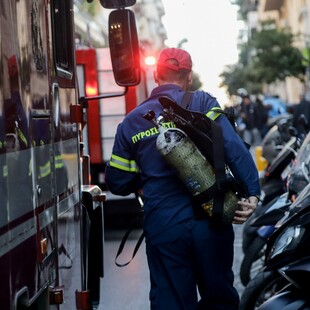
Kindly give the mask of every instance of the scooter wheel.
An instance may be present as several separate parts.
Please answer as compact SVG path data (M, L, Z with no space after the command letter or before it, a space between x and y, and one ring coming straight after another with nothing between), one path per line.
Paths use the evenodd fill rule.
M277 272L273 272L261 272L256 275L248 284L245 289L241 297L240 301L239 310L252 310L256 309L261 305L267 300L289 284L289 282Z
M263 238L259 236L256 236L249 247L244 256L240 267L240 279L243 285L246 286L253 276L253 274L255 275L263 266L263 264L257 264L257 266L255 266L255 270L254 271L253 264L253 263L260 259L261 259L264 254L264 253L263 249L266 244L266 239Z

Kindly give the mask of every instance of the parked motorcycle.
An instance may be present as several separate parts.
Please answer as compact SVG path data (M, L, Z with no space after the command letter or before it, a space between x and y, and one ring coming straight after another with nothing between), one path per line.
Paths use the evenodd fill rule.
M274 199L265 206L258 206L258 211L250 221L250 225L248 229L244 228L243 234L246 242L250 242L247 248L242 262L240 268L240 277L242 284L246 286L250 280L263 266L263 258L266 244L268 239L275 229L275 225L284 214L291 204L291 201L309 184L310 176L310 132L304 140L297 156L294 162L291 166L289 174L287 178L287 192ZM251 232L252 236L249 236L249 232ZM247 240L251 237L251 241Z
M247 285L241 297L239 310L249 310L256 309L274 295L283 290L290 290L291 283L288 278L284 276L284 270L293 264L297 263L305 257L310 256L310 183L302 191L291 205L285 215L278 223L274 232L267 241L267 247L265 257L265 264L264 269L255 276ZM279 309L277 306L271 309Z
M286 178L288 174L292 160L297 156L297 152L300 147L302 142L298 135L297 131L291 128L291 138L286 142L284 146L281 146L282 149L269 165L266 169L264 177L262 181L261 201L265 204L282 194L286 191L285 184Z
M287 180L291 167L292 160L297 156L300 147L304 140L306 135L309 131L309 127L303 114L299 119L299 122L301 130L297 132L297 130L291 126L287 127L290 123L290 119L287 121L288 125L282 118L282 123L280 123L276 126L279 133L275 136L281 136L280 142L287 141L286 144L281 146L281 150L280 152L269 165L266 170L264 178L262 181L261 200L250 220L245 223L243 234L243 249L244 254L251 243L252 245L252 241L257 229L252 224L258 216L259 217L268 210L267 206L269 202L278 197L287 191ZM267 138L263 147L265 151L266 145L270 145L266 141L274 141L274 138ZM271 130L273 131L274 126Z
M298 119L298 130L292 126L292 118L283 118L272 127L265 137L262 144L263 155L269 163L266 169L264 177L262 181L262 190L261 199L265 205L274 198L280 195L286 191L285 184L286 178L289 171L291 161L295 158L300 147L303 142L305 137L309 131L309 125L304 115L301 115Z
M275 230L275 223L277 223L288 209L291 203L288 196L287 192L274 199L265 206L265 210L251 221L251 227L253 230L253 235L244 255L242 262L240 266L240 274L239 274L241 282L245 287L251 279L262 269L263 264L263 260L267 241L270 236Z
M284 267L278 270L279 272L284 278L288 280L289 284L285 289L272 297L262 304L258 309L261 310L288 309L310 310L310 298L308 290L309 286L310 276L310 257L307 256L303 258Z
M260 202L257 207L255 211L249 220L245 223L243 231L243 245L242 243L244 254L252 243L254 238L256 237L257 227L254 227L252 224L256 218L261 216L268 209L264 207L271 204L273 200L281 195L286 192L286 179L293 159L296 157L298 148L300 147L301 142L299 138L295 135L290 139L282 149L276 158L269 165L266 170L264 179L262 181Z
M293 124L293 114L283 114L278 117L272 118L268 121L268 125L269 129L263 139L262 144L262 154L265 159L270 163L275 159L285 143L289 141L290 137L288 132L288 128Z

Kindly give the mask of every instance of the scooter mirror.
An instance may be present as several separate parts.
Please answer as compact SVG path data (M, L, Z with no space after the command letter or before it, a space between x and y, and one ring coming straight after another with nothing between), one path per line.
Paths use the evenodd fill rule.
M307 119L304 114L301 114L298 118L297 123L298 121L298 123L302 128L306 130L307 129L309 129L309 124Z
M115 9L122 8L134 5L136 2L136 0L100 0L100 4L105 8L108 9Z
M289 134L294 137L297 137L298 135L298 131L295 127L291 126L290 126L288 130L289 130Z

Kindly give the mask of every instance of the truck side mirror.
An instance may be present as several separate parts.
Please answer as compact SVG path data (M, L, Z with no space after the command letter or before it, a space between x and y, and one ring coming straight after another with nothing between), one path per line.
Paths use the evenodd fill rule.
M136 0L100 0L101 5L105 8L107 9L111 9L122 8L134 5L136 2Z
M141 72L140 71L140 53L137 32L135 18L133 11L126 9L119 9L111 12L109 16L109 43L113 70L116 83L120 86L133 86L139 84Z

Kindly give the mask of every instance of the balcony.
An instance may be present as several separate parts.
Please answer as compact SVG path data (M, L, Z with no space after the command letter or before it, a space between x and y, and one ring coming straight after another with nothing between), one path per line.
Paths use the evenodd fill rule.
M280 10L281 6L282 7L284 0L266 0L265 5L264 11L267 11Z

